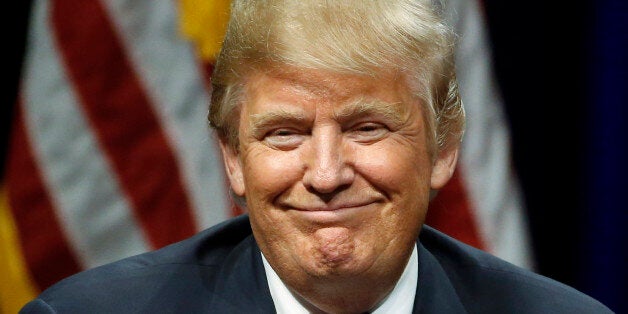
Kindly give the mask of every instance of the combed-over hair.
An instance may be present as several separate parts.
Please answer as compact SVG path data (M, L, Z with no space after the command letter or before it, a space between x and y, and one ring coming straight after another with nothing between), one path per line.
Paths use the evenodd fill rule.
M464 112L458 91L453 59L454 43L454 34L444 21L439 10L430 0L233 0L231 7L231 16L222 49L217 59L212 78L212 92L209 119L221 139L237 149L240 107L246 78L254 71L280 71L282 66L332 71L336 73L372 76L393 71L399 73L413 95L424 108L423 112L428 132L432 133L431 143L432 151L445 149L461 140L464 129Z

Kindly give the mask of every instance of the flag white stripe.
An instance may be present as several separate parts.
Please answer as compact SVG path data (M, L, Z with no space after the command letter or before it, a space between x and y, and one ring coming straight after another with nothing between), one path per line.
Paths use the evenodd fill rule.
M521 191L511 166L510 145L510 137L503 110L503 104L497 88L492 70L491 55L483 17L481 13L478 1L458 0L450 0L448 6L449 18L460 36L457 48L456 62L461 95L467 115L467 127L460 158L463 182L469 194L469 198L475 213L482 239L486 242L489 251L502 258L515 264L529 269L533 268L532 254L526 220L523 212L523 204Z
M52 203L59 217L71 246L84 267L89 268L147 250L148 245L117 183L115 175L101 153L99 145L85 118L62 65L57 49L54 44L51 23L49 1L40 0L34 4L29 46L25 59L23 90L26 131L33 145L33 151L42 172L43 180L50 194Z
M209 99L199 67L189 43L184 40L177 31L177 10L173 1L150 1L112 0L103 3L116 27L132 65L146 89L151 103L171 144L183 176L183 181L194 211L197 224L202 229L220 222L228 218L227 193L220 154L214 141L209 132L206 117L208 110Z

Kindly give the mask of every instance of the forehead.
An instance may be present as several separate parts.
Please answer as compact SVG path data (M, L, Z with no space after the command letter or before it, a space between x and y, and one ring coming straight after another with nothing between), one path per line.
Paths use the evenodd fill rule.
M295 105L315 103L319 105L327 104L337 107L343 105L354 105L366 103L384 105L409 105L415 103L412 99L403 79L399 76L392 73L383 74L376 77L363 75L341 74L327 71L307 69L289 69L267 73L257 72L250 75L245 82L245 102L246 106L263 104L266 106L291 104Z

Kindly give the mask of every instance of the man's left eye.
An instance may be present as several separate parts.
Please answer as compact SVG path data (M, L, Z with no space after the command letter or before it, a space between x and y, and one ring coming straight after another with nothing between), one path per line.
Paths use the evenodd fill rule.
M349 135L354 138L358 141L365 142L371 142L376 141L384 137L389 131L389 130L385 125L377 123L364 123L357 125L349 130Z
M299 146L303 141L305 137L303 133L293 129L287 128L280 128L270 132L265 135L263 139L267 144L271 146L282 150L286 150L293 149Z

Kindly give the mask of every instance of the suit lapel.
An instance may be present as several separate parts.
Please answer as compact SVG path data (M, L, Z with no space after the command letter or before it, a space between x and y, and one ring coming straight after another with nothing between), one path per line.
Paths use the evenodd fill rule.
M418 280L413 313L468 313L460 301L446 273L437 260L422 244L418 243L418 260L419 267Z
M216 283L216 288L212 302L212 308L221 308L226 309L220 313L275 313L275 309L269 289L261 258L261 254L259 249L254 240L253 236L249 236L236 247L227 257L220 270Z

